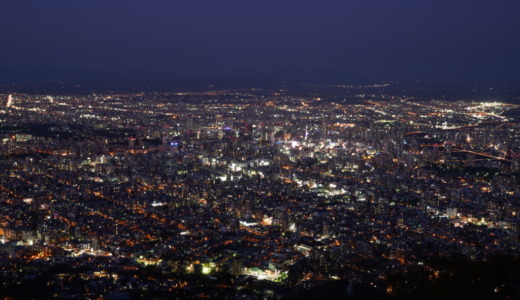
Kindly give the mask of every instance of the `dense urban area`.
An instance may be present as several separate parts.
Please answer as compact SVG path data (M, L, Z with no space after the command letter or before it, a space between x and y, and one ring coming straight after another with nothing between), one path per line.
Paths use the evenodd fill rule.
M384 94L385 83L359 86L341 85L304 93L288 89L246 88L166 92L114 92L71 94L1 94L0 104L0 295L13 298L158 299L168 298L253 299L394 299L457 298L514 299L520 295L519 229L520 225L520 106L503 102L449 101Z

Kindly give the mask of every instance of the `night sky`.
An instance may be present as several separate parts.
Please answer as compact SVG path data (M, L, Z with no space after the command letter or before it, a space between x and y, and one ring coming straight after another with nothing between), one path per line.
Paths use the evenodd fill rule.
M424 79L489 80L520 80L520 1L516 0L321 0L139 0L74 0L2 0L0 4L0 72L31 76L44 76L46 69L55 73L74 71L89 74L104 72L123 74L171 74L175 76L240 76L244 74L279 77L323 75L385 79L416 78Z

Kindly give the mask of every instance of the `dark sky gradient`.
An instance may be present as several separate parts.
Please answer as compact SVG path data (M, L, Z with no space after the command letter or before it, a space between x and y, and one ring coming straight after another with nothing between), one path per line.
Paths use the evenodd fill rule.
M388 79L414 78L429 79L505 80L520 81L520 1L516 0L314 0L124 0L2 0L0 4L0 69L7 70L73 70L93 74L98 71L133 74L171 74L177 76L230 76L246 73L257 73L263 76L293 76L297 74L334 74L342 76Z

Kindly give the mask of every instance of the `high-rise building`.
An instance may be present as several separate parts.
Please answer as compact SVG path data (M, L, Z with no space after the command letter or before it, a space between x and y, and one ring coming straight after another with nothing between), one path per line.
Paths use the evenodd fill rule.
M193 118L194 117L191 116L187 117L186 122L186 127L188 130L193 129Z
M242 264L241 264L240 260L235 258L235 259L232 260L231 270L230 270L231 275L238 276L242 274L243 272Z
M6 107L8 108L12 106L13 98L13 97L10 93L7 98Z
M132 137L130 137L128 141L128 147L129 149L133 149L135 148L135 144L136 138Z
M512 156L511 154L512 160L512 171L516 172L520 171L520 154L513 154Z

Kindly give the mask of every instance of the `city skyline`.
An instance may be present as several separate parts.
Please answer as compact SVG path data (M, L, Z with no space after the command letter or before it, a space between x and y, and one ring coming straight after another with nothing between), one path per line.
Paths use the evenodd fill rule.
M21 0L0 2L0 298L11 299L343 299L517 299L520 294L520 41L520 1L336 0L273 0L109 1Z
M364 85L315 85L304 93L299 86L168 92L105 92L81 94L0 94L0 229L0 295L23 299L72 298L164 299L223 298L339 299L468 298L510 298L518 295L520 231L520 104L496 102L431 100L428 90L419 98L386 92L387 84L375 83Z

